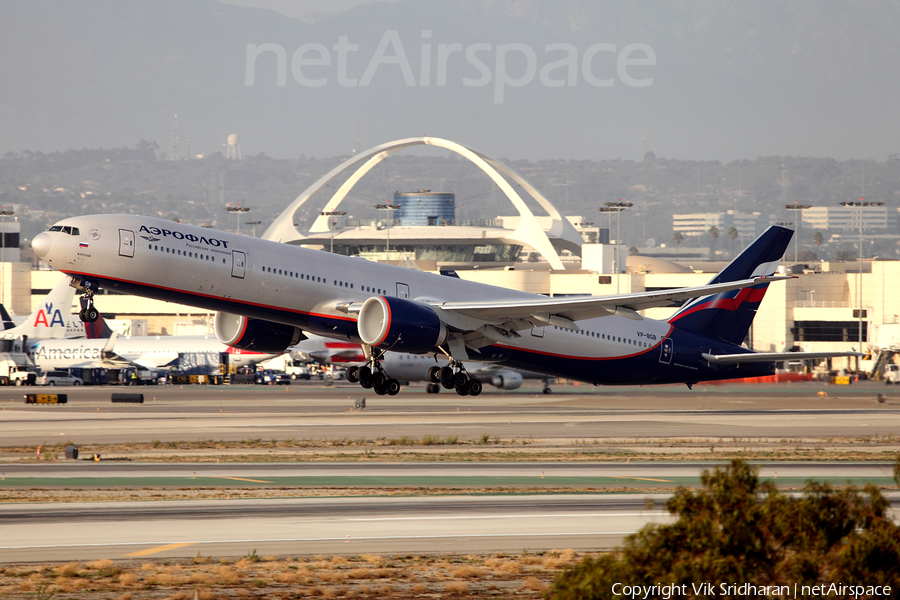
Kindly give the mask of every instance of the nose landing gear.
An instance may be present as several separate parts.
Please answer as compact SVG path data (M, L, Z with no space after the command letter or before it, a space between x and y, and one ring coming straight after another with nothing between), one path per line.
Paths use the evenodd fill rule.
M81 309L79 313L80 320L83 322L95 322L99 319L100 315L99 311L94 307L93 300L94 292L89 290L79 298Z

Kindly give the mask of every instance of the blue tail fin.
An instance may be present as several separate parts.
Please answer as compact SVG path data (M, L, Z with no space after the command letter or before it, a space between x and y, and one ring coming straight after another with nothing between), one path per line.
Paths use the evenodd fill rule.
M11 317L4 306L0 303L0 321L2 321L2 330L11 329L16 326L15 325Z
M768 287L768 283L694 299L679 310L669 321L677 328L738 345L743 342ZM793 235L793 231L779 226L771 226L708 283L713 284L772 275L780 262Z

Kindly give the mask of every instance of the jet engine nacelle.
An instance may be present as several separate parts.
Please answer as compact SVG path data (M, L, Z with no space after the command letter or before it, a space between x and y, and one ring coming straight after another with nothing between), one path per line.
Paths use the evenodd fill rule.
M491 380L492 385L498 388L506 390L511 390L518 389L523 384L523 378L520 373L512 371L501 371L501 372L494 374Z
M218 311L215 316L214 325L215 333L219 341L227 345L244 350L265 353L280 353L304 339L303 331L297 327L254 318Z
M391 297L376 296L368 298L362 305L358 318L358 331L360 338L365 344L382 349L417 354L427 353L444 342L447 336L447 329L437 315L431 308L409 300Z

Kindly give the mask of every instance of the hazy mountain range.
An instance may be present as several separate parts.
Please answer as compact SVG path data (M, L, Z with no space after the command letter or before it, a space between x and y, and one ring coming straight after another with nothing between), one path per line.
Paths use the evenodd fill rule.
M581 0L415 0L369 4L307 22L271 11L227 5L213 0L32 0L0 3L0 152L131 146L141 139L154 140L171 155L173 115L178 114L179 154L220 151L227 134L238 133L243 153L280 157L333 156L403 137L427 134L451 139L497 156L528 158L640 159L645 150L670 158L731 160L776 154L881 159L900 151L900 3L848 0L776 2L653 0L641 2Z

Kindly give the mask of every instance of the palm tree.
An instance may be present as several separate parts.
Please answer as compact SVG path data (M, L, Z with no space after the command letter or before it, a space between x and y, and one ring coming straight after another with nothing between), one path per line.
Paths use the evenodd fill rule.
M673 236L673 238L672 238L676 245L676 254L678 254L680 244L683 242L684 238L683 234L680 232L676 231Z
M708 231L708 234L711 236L712 240L710 251L710 260L713 260L715 256L715 246L716 240L719 236L720 233L718 228L716 226L712 226Z
M731 240L731 255L733 260L735 255L734 248L734 243L735 239L740 235L736 227L732 226L726 231Z
M824 234L820 231L815 231L813 236L813 240L817 248L817 254L820 247L825 241Z

